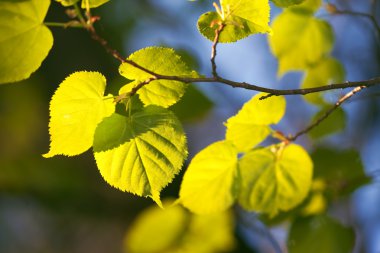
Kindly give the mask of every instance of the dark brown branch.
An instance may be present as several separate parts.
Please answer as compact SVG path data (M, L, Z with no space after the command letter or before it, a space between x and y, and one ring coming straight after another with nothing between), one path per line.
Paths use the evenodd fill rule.
M219 42L219 38L221 33L223 30L225 26L225 24L224 23L220 23L219 25L218 23L218 27L215 31L215 37L212 46L211 56L212 74L215 77L219 76L218 75L216 70L217 68L215 60L216 59L217 51L216 49ZM212 25L213 27L213 24Z
M288 137L287 139L290 143L294 141L299 137L309 132L316 127L327 118L337 109L346 101L359 92L365 88L367 87L365 86L358 86L351 91L346 94L335 103L330 109L326 111L324 115L323 115L314 122L304 129L300 131L293 136Z
M135 62L124 58L118 51L109 46L107 41L98 35L92 23L88 24L86 21L86 28L90 33L92 38L105 48L105 50L122 63L127 63L151 75L153 77L142 84L137 86L133 94L135 94L140 88L154 80L167 80L178 81L186 83L221 83L236 88L240 88L262 92L270 94L267 96L292 95L303 95L330 90L343 89L351 87L363 86L368 87L380 84L380 77L378 77L368 80L353 82L340 83L317 87L302 89L285 89L283 90L268 88L244 82L238 82L226 79L219 76L194 78L190 77L162 75L154 72L141 66ZM214 58L215 61L216 52L215 48ZM214 47L216 47L216 43L214 43ZM216 65L215 70L216 72Z

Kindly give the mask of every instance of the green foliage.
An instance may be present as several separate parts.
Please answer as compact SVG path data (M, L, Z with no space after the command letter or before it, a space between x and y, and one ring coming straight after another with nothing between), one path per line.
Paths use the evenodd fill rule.
M201 151L193 158L184 176L180 192L180 202L194 213L213 213L223 211L230 207L234 202L237 196L238 191L239 177L237 167L237 150L230 141L221 141L212 144Z
M346 115L343 109L339 108L334 112L334 117L329 117L325 120L319 124L317 128L315 128L309 132L309 136L313 138L314 139L320 139L327 136L341 131L345 129L346 123ZM323 116L328 108L326 105L323 109L316 113L313 117L312 122L314 122Z
M64 6L67 7L67 6L71 6L78 2L80 0L54 0L60 3Z
M234 42L256 33L270 33L271 30L268 24L269 22L270 9L268 1L264 0L253 1L247 0L241 0L237 1L233 0L220 0L220 7L217 8L217 12L208 12L202 15L201 16L198 21L198 28L201 34L211 41L213 41L215 37L215 29L218 29L220 24L226 25L220 35L219 42L223 43L230 42Z
M327 253L343 253L352 252L354 244L355 233L352 229L343 226L336 221L324 215L316 216L303 218L299 218L292 224L288 239L289 253L305 253L303 252L318 253L322 252Z
M312 158L315 164L315 173L314 178L322 180L326 183L326 195L331 198L335 198L340 196L344 196L351 193L359 187L371 181L370 178L366 175L358 152L353 150L339 151L333 149L323 148L319 148L312 153ZM334 157L334 159L325 159L328 157Z
M148 47L138 51L129 56L128 59L157 74L171 76L194 77L198 77L197 73L189 68L184 61L181 60L180 56L176 54L174 50L170 48L158 47ZM188 84L182 82L169 80L155 80L137 91L142 102L146 105L152 104L167 107L177 102L183 95ZM128 93L138 84L152 77L151 75L127 63L122 63L119 69L121 75L129 79L134 81L121 88L120 93Z
M95 8L100 6L109 1L110 0L82 0L81 5L82 8L86 8L88 4L89 9L90 8ZM66 6L71 6L77 3L80 0L56 0L56 1L61 3L63 6L68 7Z
M241 178L241 189L239 197L239 202L246 210L259 211L268 213L272 216L276 215L280 210L286 211L301 203L307 195L310 189L313 169L313 163L305 150L300 146L292 144L284 147L271 146L266 148L253 150L245 154L239 162L239 167Z
M281 7L287 7L299 4L305 1L306 0L270 0L278 6Z
M235 241L233 235L233 224L231 214L226 212L210 215L204 215L200 216L191 214L178 205L173 205L162 210L156 207L149 208L139 215L130 228L125 239L125 252L132 253L159 253L163 252L172 253L189 253L196 252L201 253L228 252L234 247Z
M87 8L87 6L90 8L95 8L100 6L108 2L110 0L82 0L82 2L81 7L83 8Z
M228 251L233 248L234 241L232 237L233 223L227 210L237 204L247 211L258 212L264 220L271 224L288 220L292 222L288 242L290 252L349 252L353 246L353 232L327 216L326 212L335 200L350 193L369 181L355 151L339 151L320 148L313 152L312 159L304 148L293 143L296 137L307 132L314 141L342 130L345 126L345 113L338 107L333 117L323 118L331 107L321 94L315 93L305 96L306 101L321 108L311 121L319 126L300 131L292 138L272 129L272 125L278 124L284 115L286 106L285 98L274 93L264 99L259 99L269 94L259 93L246 102L240 111L226 121L226 139L211 144L194 156L185 172L177 201L165 210L152 208L143 213L132 226L125 240L125 252L194 252L207 253ZM133 53L119 66L119 73L129 82L119 90L119 96L105 95L106 78L98 72L77 72L67 77L59 86L51 100L49 130L51 138L50 150L44 157L59 155L73 156L83 153L91 147L100 173L107 183L121 190L152 199L163 209L160 194L181 170L188 154L186 136L178 117L168 109L171 105L182 121L191 121L202 117L213 104L194 85L187 89L188 84L198 78L199 82L221 82L233 86L235 81L227 81L213 72L213 76L205 78L192 69L173 49L165 47L147 47ZM268 26L270 11L269 0L220 0L215 12L204 13L198 20L198 28L201 34L213 42L214 51L218 42L224 43L235 42L254 34L267 33L270 46L279 63L279 76L289 71L304 71L301 88L319 87L343 81L345 72L342 64L330 55L334 41L333 31L329 23L313 16L322 4L322 0L271 0L278 6L287 8L272 22L272 28ZM20 1L2 0L0 4L0 58L0 83L13 82L27 78L42 64L53 44L52 34L43 23L50 4L48 0L30 0ZM81 0L83 10L77 8L78 0L55 0L65 6L71 6L67 23L49 23L56 26L69 27L73 25L84 28L117 59L121 59L96 32L93 24L99 17L90 15L90 8L99 7L110 0ZM263 146L263 142L271 134L270 146ZM239 87L250 84L239 83ZM189 209L191 214L178 203ZM199 216L192 213L207 215Z
M286 71L306 70L320 61L332 50L334 39L332 28L327 22L313 17L312 12L307 9L299 7L296 10L295 7L286 10L281 14L275 18L272 26L274 35L269 38L269 42L273 53L279 60L279 75L283 75ZM288 25L290 23L293 25Z
M27 78L35 71L39 68L42 62L47 56L53 44L53 38L51 32L43 23L45 17L50 4L50 0L30 0L20 2L0 1L0 59L0 84L19 81Z
M285 113L286 101L282 96L273 97L262 100L259 99L265 95L264 93L259 93L246 103L244 105L242 109L234 116L227 120L226 125L227 129L226 134L226 139L233 142L240 152L246 152L264 140L271 132L270 124L277 124L281 119Z
M301 88L306 88L319 87L330 84L335 83L339 83L344 81L345 73L344 69L341 63L333 58L329 57L320 61L316 64L307 69L304 79L302 83ZM318 105L322 105L326 104L322 96L322 94L318 93L312 93L303 97L309 102Z
M182 122L194 122L203 118L210 110L213 106L213 103L197 88L193 85L188 85L186 92L179 102L172 106L171 109L177 116Z
M53 96L50 105L50 113L49 132L51 136L51 140L50 149L48 153L43 156L47 157L51 157L59 154L71 156L77 155L83 153L92 146L95 130L99 122L104 118L112 114L115 109L115 106L112 100L112 96L104 97L104 93L106 84L106 80L104 76L97 72L87 72L83 71L72 74L63 81Z
M123 191L127 191L135 194L139 196L150 197L161 206L160 192L179 172L187 155L187 150L186 139L181 124L171 112L163 108L155 106L147 106L129 116L124 116L115 114L110 117L103 120L96 130L94 144L94 154L99 171L107 182L113 186Z

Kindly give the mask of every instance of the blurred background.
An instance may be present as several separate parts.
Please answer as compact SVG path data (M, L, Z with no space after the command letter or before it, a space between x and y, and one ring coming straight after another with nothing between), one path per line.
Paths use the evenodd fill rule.
M55 40L53 48L40 69L29 79L19 83L0 86L0 252L12 253L21 252L75 252L124 252L123 243L126 232L141 211L154 204L151 200L138 197L114 189L104 181L98 171L91 150L75 158L59 157L44 159L41 155L47 152L49 147L48 123L49 117L49 101L58 85L71 73L82 70L102 72L108 80L108 92L115 94L125 81L118 73L119 63L109 55L81 29L51 28ZM102 18L96 25L98 32L125 56L146 46L165 45L180 51L184 58L201 72L208 75L211 71L209 60L211 42L202 37L196 27L197 18L203 13L212 10L212 1L160 0L113 0L92 12L97 15ZM349 101L344 107L347 117L346 128L342 132L314 143L306 136L298 141L312 151L318 146L328 146L335 150L351 148L358 151L366 174L374 176L373 182L359 189L349 198L343 199L329 211L344 222L355 226L356 232L355 252L380 253L380 186L379 181L380 161L380 89L372 88ZM237 111L255 93L214 84L201 84L190 90L180 104L176 105L173 109L184 123L189 142L190 158L210 143L224 138L225 130L223 122ZM266 35L255 35L233 44L219 45L217 61L219 73L224 77L280 89L298 88L302 77L301 73L290 73L278 80L277 73L277 61L272 55L268 46ZM343 15L331 15L322 9L316 15L332 23L336 36L336 41L333 55L342 62L346 70L346 79L352 81L369 79L380 75L379 54L380 36L366 18ZM283 247L286 243L286 228L277 226L270 230L274 237L268 236L267 231L260 223L251 227L241 226L237 220L235 249L229 252L276 252L269 241L274 239ZM299 96L287 97L288 111L278 128L285 133L294 133L303 128L316 110ZM330 2L345 10L353 10L368 13L379 13L379 8L373 9L371 0L339 0ZM65 23L68 19L62 6L53 0L46 21ZM165 190L162 196L177 197L181 175ZM326 99L332 102L343 95L344 90L326 93ZM282 10L272 5L271 16L275 17Z

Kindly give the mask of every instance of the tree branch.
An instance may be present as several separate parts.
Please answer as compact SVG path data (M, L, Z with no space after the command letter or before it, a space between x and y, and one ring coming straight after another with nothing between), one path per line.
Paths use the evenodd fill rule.
M365 88L367 87L365 86L358 86L351 91L347 93L336 102L330 109L326 111L324 115L323 115L310 125L304 129L300 131L293 136L288 137L286 141L292 142L302 135L307 133L313 129L317 126L323 121L327 118L337 109L346 101L359 92Z
M89 32L92 38L105 48L105 50L109 53L116 59L122 63L127 63L151 75L152 77L140 85L136 86L132 95L136 93L140 88L154 80L167 80L178 81L186 83L220 83L236 88L240 88L267 93L270 94L261 98L262 100L269 96L290 95L303 95L325 91L331 90L342 89L361 86L368 87L380 84L380 77L367 80L351 82L339 83L316 87L301 89L274 89L256 85L245 82L238 82L223 78L218 75L215 76L216 72L215 55L216 57L216 48L219 39L217 35L213 44L212 62L214 77L201 77L197 78L182 76L178 76L162 75L149 70L133 61L126 59L116 50L109 46L108 42L103 38L98 35L93 25L94 20L86 21L86 28ZM217 30L216 35L222 31L222 25Z

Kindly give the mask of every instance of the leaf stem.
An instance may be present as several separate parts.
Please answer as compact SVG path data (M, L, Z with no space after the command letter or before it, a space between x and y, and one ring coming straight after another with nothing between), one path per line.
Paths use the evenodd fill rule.
M217 53L217 46L219 42L219 38L221 33L223 30L225 26L225 24L221 22L221 23L218 24L218 28L215 31L215 37L212 45L211 56L212 74L215 78L216 77L218 76L217 72L216 68L217 69L216 63L215 61Z
M81 10L77 3L76 3L73 5L79 20L81 22L84 27L88 28L87 22L86 21L83 15L82 14Z
M82 24L75 21L71 21L66 23L54 22L44 22L44 23L46 26L55 27L70 28L68 27L77 28L85 28Z

